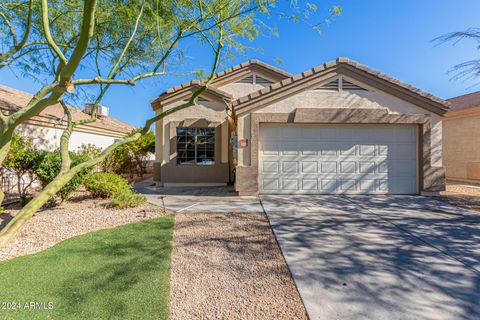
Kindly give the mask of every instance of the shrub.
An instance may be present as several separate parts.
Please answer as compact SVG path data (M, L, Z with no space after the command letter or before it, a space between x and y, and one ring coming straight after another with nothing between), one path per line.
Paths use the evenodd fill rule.
M112 197L111 202L112 205L121 208L129 208L138 206L142 204L146 201L146 197L143 195L135 193L131 191L127 192L128 191L124 191L117 193Z
M89 159L93 159L97 157L101 154L102 148L98 147L97 147L93 144L87 143L88 144L83 144L78 147L76 153L78 155L88 157Z
M31 187L35 180L34 170L39 164L43 160L44 152L36 150L33 145L32 141L27 138L15 133L12 138L10 147L6 158L4 161L4 170L14 173L17 181L17 192L21 199L27 199Z
M46 152L41 162L35 169L34 171L42 185L44 187L50 183L57 176L60 171L61 163L61 156L59 152ZM77 190L84 180L90 171L90 169L85 169L80 172L73 177L67 184L58 191L56 195L60 197L63 201L67 199L73 192ZM72 162L71 165L72 167L81 163L89 159L84 155L78 155L74 153L70 154Z
M108 172L91 173L84 181L85 188L88 190L93 197L111 198L111 205L121 208L135 207L145 202L146 200L144 195L134 193L128 181L124 178L114 173Z
M117 174L109 172L100 172L98 173L89 174L84 183L86 190L90 192L93 197L110 198L115 194L124 190L130 190L130 186L128 180L125 179Z
M145 165L150 155L155 152L155 136L153 132L148 132L147 134L143 135L138 139L129 143L119 146L103 161L101 166L103 171L113 172L121 174L122 173L129 173L133 177L135 170L139 176L143 176L146 170ZM129 134L129 136L134 134L138 131L134 131Z

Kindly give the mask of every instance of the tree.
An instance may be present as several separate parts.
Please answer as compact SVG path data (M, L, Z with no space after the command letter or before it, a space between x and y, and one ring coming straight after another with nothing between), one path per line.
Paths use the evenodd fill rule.
M148 133L152 124L170 114L195 105L199 95L203 93L212 81L222 56L228 57L245 48L240 39L254 39L266 23L261 20L279 8L279 16L305 21L318 9L310 3L303 7L294 2L283 2L284 7L278 6L280 2L268 0L197 0L173 0L169 1L149 0L140 1L126 0L110 0L28 1L9 0L0 4L0 21L3 21L0 42L7 51L0 53L0 67L15 65L23 71L25 75L44 79L45 84L24 108L9 114L0 113L0 165L5 160L14 131L19 125L37 115L48 106L59 103L63 106L67 122L60 144L61 167L57 176L31 201L20 211L0 233L0 246L4 245L15 232L47 201L77 174L102 162L115 148L133 141ZM69 140L75 126L95 121L97 106L112 85L135 85L138 80L164 75L181 62L182 52L181 43L187 40L211 49L214 58L210 70L200 86L185 103L160 113L146 121L144 127L135 133L116 142L105 149L94 158L73 166L68 147ZM73 121L68 103L74 92L87 91L95 101L91 119ZM330 15L337 15L340 11L335 6ZM318 28L318 24L311 24L312 28ZM297 14L285 14L291 10ZM4 198L0 193L0 201Z
M449 42L456 44L461 41L466 40L472 40L477 43L477 48L480 48L480 28L470 28L464 31L452 32L436 38L433 41L441 44ZM454 66L452 70L449 72L453 74L453 80L465 79L469 79L476 78L480 76L480 59L475 59L460 63Z

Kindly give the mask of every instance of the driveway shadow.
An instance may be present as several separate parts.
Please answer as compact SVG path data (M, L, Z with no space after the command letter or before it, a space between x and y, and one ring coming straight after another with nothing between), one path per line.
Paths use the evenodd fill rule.
M475 270L479 260L480 237L477 216L456 210L450 206L425 197L418 201L411 197L378 197L306 196L263 196L262 201L279 243L312 319L480 319L480 273ZM462 259L455 258L463 255Z

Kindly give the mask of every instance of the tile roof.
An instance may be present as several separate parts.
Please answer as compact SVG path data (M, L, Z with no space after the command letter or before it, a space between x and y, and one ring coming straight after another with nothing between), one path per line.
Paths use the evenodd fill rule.
M476 91L478 92L475 92L459 96L448 99L446 100L451 103L452 109L453 110L461 110L470 108L479 107L480 105L480 91Z
M219 72L214 75L214 79L212 83L208 88L208 90L228 100L234 99L230 94L215 87L215 84L224 81L232 75L244 70L251 68L252 69L257 69L272 75L279 79L284 79L292 76L292 74L280 69L258 60L253 59ZM151 103L154 109L158 107L158 103L188 89L201 86L204 82L200 80L193 80L171 88L160 94L158 98L152 100Z
M31 99L33 95L25 92L1 85L0 86L0 109L6 110L11 112L18 110L26 105ZM94 122L83 125L94 129L100 129L104 132L111 132L113 136L123 135L129 133L136 128L117 119L107 116L101 116ZM35 120L39 119L48 120L55 122L61 121L64 117L64 110L60 104L55 104L44 109L39 116L33 118ZM72 107L71 109L73 120L84 119L91 117L79 109Z
M297 82L308 78L317 74L322 74L328 70L342 65L349 66L399 87L405 89L412 94L418 97L426 99L434 103L441 113L443 113L449 110L450 103L442 99L396 79L348 58L341 57L306 71L273 84L258 91L232 101L232 106L241 109L243 103L251 103L252 100L257 99L263 96L282 89L283 88L292 85Z
M263 69L276 74L281 77L286 78L290 77L293 75L292 74L283 70L256 59L251 59L253 60L250 60L240 64L224 70L220 72L215 75L215 80L213 81L220 79L224 76L229 74L237 70L254 66L259 67Z

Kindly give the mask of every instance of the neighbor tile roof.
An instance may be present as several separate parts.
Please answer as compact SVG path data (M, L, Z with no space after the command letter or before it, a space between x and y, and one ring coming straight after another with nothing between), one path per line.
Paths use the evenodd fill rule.
M30 100L32 99L33 95L25 92L1 85L0 86L0 109L7 110L5 111L13 112L27 105ZM107 116L101 116L94 122L83 125L95 129L100 129L103 131L109 131L115 136L119 134L123 135L129 133L135 129L133 126L114 118ZM64 110L60 104L55 104L44 109L39 116L33 118L35 120L40 119L55 122L61 121L64 117ZM77 108L71 107L72 116L73 120L84 119L88 118L91 116Z
M475 92L459 96L448 99L447 101L450 102L452 111L453 110L461 110L470 108L479 107L480 105L480 91L476 91L478 92Z

